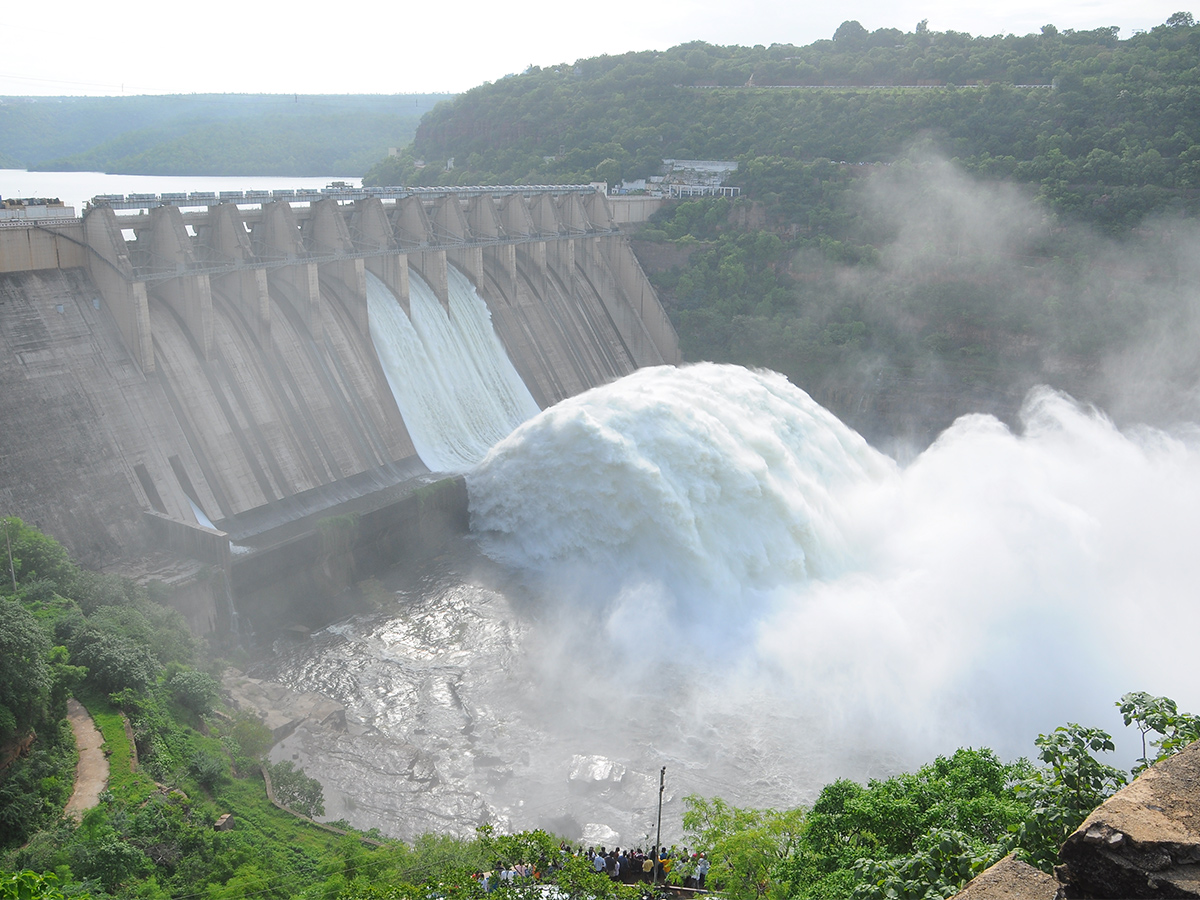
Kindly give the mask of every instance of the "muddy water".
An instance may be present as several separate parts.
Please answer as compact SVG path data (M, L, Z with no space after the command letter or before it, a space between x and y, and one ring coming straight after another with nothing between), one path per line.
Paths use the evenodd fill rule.
M668 768L663 834L678 837L683 796L692 793L763 805L803 801L835 770L831 761L806 734L801 722L765 697L731 697L713 680L712 660L679 658L645 664L627 653L615 654L585 615L560 615L554 600L478 553L471 539L464 539L447 554L414 571L394 573L384 581L381 610L331 625L301 645L277 644L274 655L255 672L301 691L318 691L346 705L347 731L304 725L274 749L272 759L291 759L323 783L327 820L345 819L358 827L410 839L427 831L465 835L484 822L515 829L542 827L571 838L611 844L647 844L654 830L660 767Z

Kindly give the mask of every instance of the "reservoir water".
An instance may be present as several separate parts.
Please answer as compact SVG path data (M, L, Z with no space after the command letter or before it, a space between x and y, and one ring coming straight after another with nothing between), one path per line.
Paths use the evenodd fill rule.
M75 215L82 215L84 202L99 194L115 194L207 191L266 190L297 188L323 188L333 181L342 181L354 187L360 186L360 179L355 176L290 177L286 176L183 176L127 175L92 172L31 172L21 169L0 169L0 198L31 197L57 198L75 209Z

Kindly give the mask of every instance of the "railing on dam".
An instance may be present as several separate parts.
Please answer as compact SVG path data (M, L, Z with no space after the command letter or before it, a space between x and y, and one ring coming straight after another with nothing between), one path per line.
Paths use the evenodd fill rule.
M583 194L597 192L597 185L505 185L483 186L399 186L354 188L344 187L329 187L322 189L279 189L270 191L166 192L159 194L142 193L97 195L85 203L85 208L104 207L120 210L150 209L162 206L193 207L209 206L225 202L252 205L279 201L306 203L329 199L347 202L371 198L396 200L414 196L427 198L446 195L463 197L520 195L578 193Z
M474 186L351 188L335 184L322 190L237 191L99 195L86 204L80 237L91 276L113 312L135 362L147 373L155 368L149 300L163 302L187 327L205 359L213 352L213 292L232 303L261 338L270 331L270 296L278 297L318 340L323 316L322 283L345 298L345 309L364 330L367 326L366 272L378 276L408 311L410 268L447 307L449 266L459 269L475 284L516 301L517 293L540 298L562 291L573 296L585 281L596 293L638 365L678 360L677 340L644 274L632 256L601 185L478 185Z
M318 265L346 260L365 259L390 255L400 252L434 252L528 244L589 236L596 237L621 234L621 229L615 225L607 228L589 228L560 233L538 232L512 237L448 239L425 242L399 242L397 246L360 248L329 253L302 251L293 256L260 256L250 259L174 261L167 265L157 266L152 263L132 266L133 276L136 281L152 283L170 280L189 275L219 276L243 270L271 270L305 263ZM205 251L212 253L214 248L204 247Z
M126 279L151 284L194 275L217 277L245 270L271 270L303 264L321 264L415 252L460 251L618 234L621 230L605 205L600 215L578 203L562 214L562 197L584 200L601 196L596 185L530 185L350 188L336 185L322 189L258 191L183 192L155 194L97 195L85 204L85 219L103 210L139 210L143 215L116 217L112 224L136 238L127 243ZM302 232L301 242L264 237L265 229L255 230L275 204L285 204L299 227L314 218L314 208L333 205L346 226L344 233L315 238ZM211 224L220 209L232 209L251 239L250 246L213 239ZM541 197L554 198L559 207L548 214L509 216L504 222L497 209L515 197L521 199L528 213L530 200ZM187 239L144 240L142 235L170 229L160 218L163 207L178 210ZM391 225L365 229L356 208L376 202ZM459 213L438 214L451 202ZM479 216L484 205L491 210Z

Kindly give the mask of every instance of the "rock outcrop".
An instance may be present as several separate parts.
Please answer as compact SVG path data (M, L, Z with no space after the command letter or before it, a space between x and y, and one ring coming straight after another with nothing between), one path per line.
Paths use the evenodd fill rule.
M299 693L273 682L252 678L231 667L224 674L222 684L226 701L236 708L255 712L271 732L276 742L283 740L302 723L309 721L336 731L345 731L347 726L344 706L325 696L314 692Z
M1098 807L1062 845L1054 878L1008 856L967 885L953 900L1101 900L1105 898L1200 898L1200 741L1154 766Z
M1068 898L1200 898L1200 741L1151 768L1096 809L1064 843L1057 872Z
M1054 900L1058 896L1059 884L1054 877L1016 859L1010 854L977 876L953 900Z

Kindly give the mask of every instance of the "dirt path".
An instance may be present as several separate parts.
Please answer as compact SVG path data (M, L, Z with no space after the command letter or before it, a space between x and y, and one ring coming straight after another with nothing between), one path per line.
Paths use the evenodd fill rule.
M101 748L103 738L86 709L73 697L68 702L68 717L74 732L79 756L76 773L74 792L65 809L65 815L80 820L86 811L98 805L100 794L107 785L109 773L109 763Z

